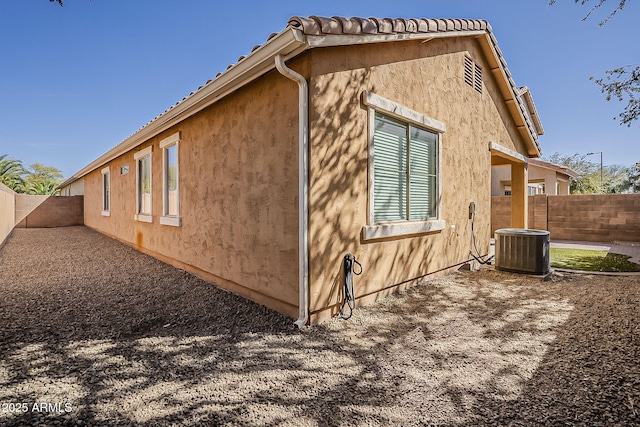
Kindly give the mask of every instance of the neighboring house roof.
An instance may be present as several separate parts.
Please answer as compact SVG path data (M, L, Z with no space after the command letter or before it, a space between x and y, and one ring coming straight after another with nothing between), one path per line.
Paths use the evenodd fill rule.
M568 176L569 177L574 179L580 176L577 172L568 167L559 165L553 163L547 162L537 159L529 159L529 164L548 169L553 170L557 172Z
M530 91L526 85L522 87L518 88L518 96L522 98L523 101L530 119L535 126L538 135L544 135L544 130L542 124L538 115L537 110Z
M292 17L283 31L269 35L265 44L253 48L250 54L239 57L237 63L233 64L177 103L153 119L133 134L65 181L58 188L64 187L212 104L275 68L275 57L279 55L288 60L311 48L318 47L339 46L408 40L427 40L440 37L476 37L489 63L490 70L496 79L500 92L519 131L528 145L528 156L539 157L542 152L537 138L542 128L537 117L527 105L527 96L523 97L517 88L488 22L483 20L451 19L413 19L321 17L312 16L307 18L301 17Z

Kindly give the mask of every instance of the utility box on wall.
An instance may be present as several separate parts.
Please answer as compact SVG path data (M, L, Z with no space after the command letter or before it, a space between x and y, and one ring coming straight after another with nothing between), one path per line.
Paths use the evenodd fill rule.
M497 269L507 271L522 273L545 275L550 271L550 232L541 230L533 230L509 228L495 231L495 265Z

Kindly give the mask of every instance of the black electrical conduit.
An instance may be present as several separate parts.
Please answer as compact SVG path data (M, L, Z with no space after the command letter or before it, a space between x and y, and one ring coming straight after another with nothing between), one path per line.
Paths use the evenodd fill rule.
M473 246L475 249L477 256L470 250L470 254L475 260L481 264L486 265L490 264L495 255L490 256L487 260L483 260L477 247L476 237L474 229L475 213L471 213L471 235Z
M362 274L363 270L362 266L356 259L355 255L349 253L344 256L344 273L345 277L344 284L344 297L342 305L339 312L341 319L347 320L351 317L355 306L355 297L353 287L353 274L358 275ZM346 304L349 308L349 312L348 316L343 312ZM354 272L354 264L359 265L359 272Z

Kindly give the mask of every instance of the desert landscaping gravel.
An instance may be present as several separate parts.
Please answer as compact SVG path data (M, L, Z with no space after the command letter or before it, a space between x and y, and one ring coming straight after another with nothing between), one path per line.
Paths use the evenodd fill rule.
M553 274L551 280L494 271L459 272L430 280L364 308L357 308L350 320L331 319L317 326L294 330L293 320L246 300L84 227L49 229L16 229L0 253L0 425L132 425L337 426L372 425L621 426L640 425L640 277Z

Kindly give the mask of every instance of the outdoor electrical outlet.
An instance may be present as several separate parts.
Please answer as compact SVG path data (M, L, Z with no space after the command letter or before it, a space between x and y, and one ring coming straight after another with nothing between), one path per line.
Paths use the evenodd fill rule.
M473 215L477 214L478 209L477 204L475 201L471 201L469 205L469 218L470 220L473 216Z

